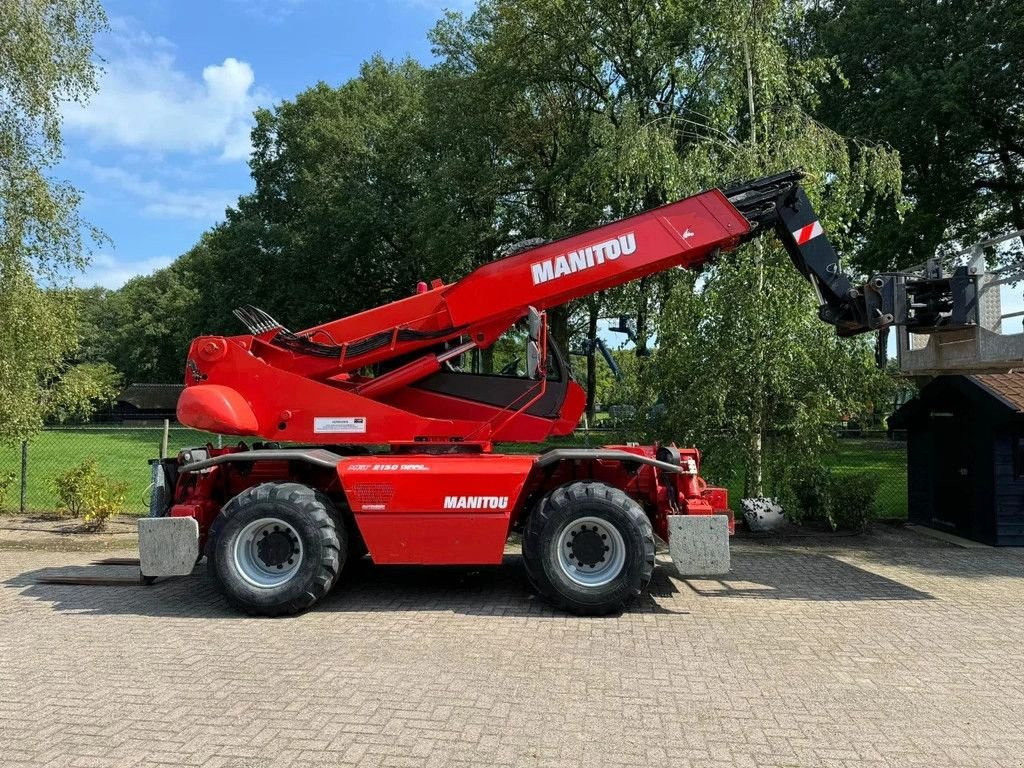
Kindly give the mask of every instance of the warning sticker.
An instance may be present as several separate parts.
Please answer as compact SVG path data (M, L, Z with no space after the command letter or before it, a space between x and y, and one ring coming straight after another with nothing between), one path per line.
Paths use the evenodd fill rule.
M366 417L314 417L314 433L328 434L331 433L366 433Z

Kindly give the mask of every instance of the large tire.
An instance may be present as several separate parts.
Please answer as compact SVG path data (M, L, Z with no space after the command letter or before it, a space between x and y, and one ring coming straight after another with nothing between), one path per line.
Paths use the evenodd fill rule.
M229 501L212 526L207 546L208 571L230 603L249 614L271 616L294 614L309 608L330 591L344 566L347 549L346 531L331 501L323 494L309 487L294 483L267 483L245 490Z
M642 508L620 490L598 482L576 482L556 489L543 498L529 518L523 539L523 556L527 574L534 588L558 607L579 615L603 615L619 611L642 592L651 579L655 562L655 541L652 526Z

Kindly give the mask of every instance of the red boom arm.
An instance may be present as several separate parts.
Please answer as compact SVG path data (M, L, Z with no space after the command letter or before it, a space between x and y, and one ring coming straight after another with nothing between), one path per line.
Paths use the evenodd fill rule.
M438 281L413 296L296 333L287 330L263 312L250 307L235 312L251 329L252 335L197 338L189 350L185 390L178 404L178 419L191 426L225 434L252 435L295 442L393 443L440 442L542 441L551 435L572 432L583 410L584 391L563 372L558 386L531 381L515 386L505 377L464 374L458 383L441 369L445 360L474 347L487 348L533 307L542 310L672 267L699 268L719 251L730 249L773 225L799 268L822 296L822 318L858 333L859 314L845 303L848 285L838 268L838 259L821 230L793 171L722 192L716 188L668 205L486 264L451 285ZM376 378L365 375L368 367L386 361L401 361ZM455 351L444 346L458 339Z
M343 354L328 367L345 372L463 335L485 348L525 314L529 305L543 310L675 266L694 267L702 265L715 250L735 248L751 226L717 189L583 233L537 247L482 266L454 284L436 286L424 293L306 330L301 335L321 340L329 338L354 344L385 331L413 330L429 334L429 339L396 341L364 355Z

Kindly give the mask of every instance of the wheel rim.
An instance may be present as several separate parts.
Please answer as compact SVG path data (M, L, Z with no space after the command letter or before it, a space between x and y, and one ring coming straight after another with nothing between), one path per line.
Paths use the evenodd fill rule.
M600 587L610 582L620 574L625 564L626 546L618 529L603 519L595 517L583 517L570 522L561 532L556 542L558 565L567 578L580 586L589 587Z
M261 518L247 524L236 539L233 553L235 566L242 578L255 587L266 589L279 587L291 579L300 568L304 554L301 539L293 526L278 518Z

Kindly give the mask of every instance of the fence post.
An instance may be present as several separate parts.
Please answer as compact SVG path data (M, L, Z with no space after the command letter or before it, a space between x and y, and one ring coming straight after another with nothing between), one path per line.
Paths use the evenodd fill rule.
M169 419L164 419L162 437L160 449L160 459L167 458L169 437Z
M28 444L28 440L23 440L21 447L21 472L20 495L20 514L24 515L26 510L27 478L27 466Z

